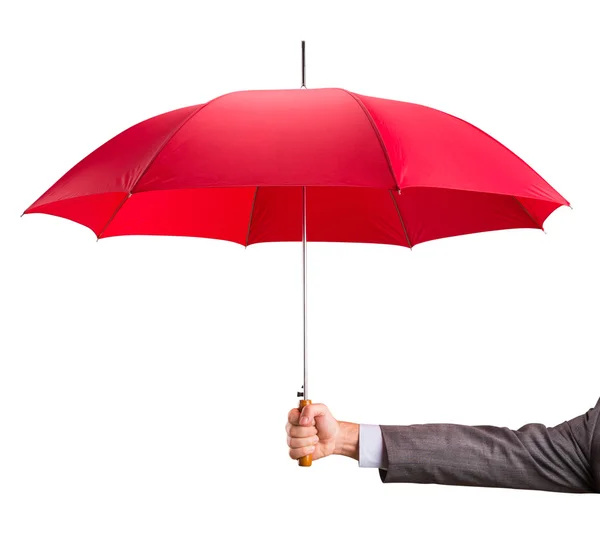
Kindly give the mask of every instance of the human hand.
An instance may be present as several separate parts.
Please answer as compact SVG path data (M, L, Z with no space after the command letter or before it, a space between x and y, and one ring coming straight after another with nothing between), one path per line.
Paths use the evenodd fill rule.
M296 460L311 453L313 461L334 454L342 454L358 460L358 445L359 425L346 422L339 422L335 419L326 405L317 403L306 405L301 411L296 408L291 410L288 414L288 421L286 425L287 439L290 457Z

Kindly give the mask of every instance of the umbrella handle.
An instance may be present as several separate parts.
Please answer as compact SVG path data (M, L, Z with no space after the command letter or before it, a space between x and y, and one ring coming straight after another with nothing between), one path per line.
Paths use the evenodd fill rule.
M302 467L310 467L312 464L312 456L313 455L309 454L298 459L298 465ZM303 399L305 400L300 400L299 409L300 411L307 405L311 404L311 400L309 400Z

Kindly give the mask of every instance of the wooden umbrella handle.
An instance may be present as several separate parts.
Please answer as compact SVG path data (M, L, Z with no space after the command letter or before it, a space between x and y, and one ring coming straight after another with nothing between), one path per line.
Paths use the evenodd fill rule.
M302 467L310 467L312 464L312 456L313 455L309 454L298 459L298 465ZM308 405L311 404L311 400L300 400L299 409L301 412L303 408L304 407Z

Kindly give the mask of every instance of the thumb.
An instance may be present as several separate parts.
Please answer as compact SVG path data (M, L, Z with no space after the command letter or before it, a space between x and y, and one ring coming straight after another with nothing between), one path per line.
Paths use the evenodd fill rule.
M300 425L305 426L315 425L315 420L321 417L325 416L329 413L328 409L325 405L321 404L311 404L305 406L302 410L299 421Z

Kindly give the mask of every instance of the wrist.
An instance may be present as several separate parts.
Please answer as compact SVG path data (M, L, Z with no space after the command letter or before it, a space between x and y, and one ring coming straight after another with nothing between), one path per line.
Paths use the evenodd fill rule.
M348 422L339 422L339 430L337 435L333 454L346 456L354 459L358 461L359 459L359 424Z

